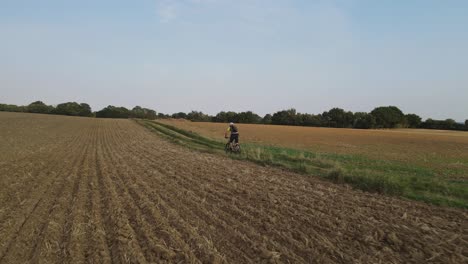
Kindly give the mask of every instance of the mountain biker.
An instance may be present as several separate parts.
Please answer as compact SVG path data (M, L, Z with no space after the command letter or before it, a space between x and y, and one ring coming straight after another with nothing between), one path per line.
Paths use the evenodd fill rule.
M225 133L225 138L228 138L228 133L230 133L230 136L229 143L231 143L235 142L237 145L239 142L239 135L238 128L233 124L235 123L231 122L226 132Z

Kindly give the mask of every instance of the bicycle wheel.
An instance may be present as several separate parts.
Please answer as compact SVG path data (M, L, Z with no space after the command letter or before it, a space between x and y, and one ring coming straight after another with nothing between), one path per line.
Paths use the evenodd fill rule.
M236 144L232 146L232 152L236 154L240 153L240 145L238 144Z
M239 154L241 153L241 147L239 143L236 148L236 153Z

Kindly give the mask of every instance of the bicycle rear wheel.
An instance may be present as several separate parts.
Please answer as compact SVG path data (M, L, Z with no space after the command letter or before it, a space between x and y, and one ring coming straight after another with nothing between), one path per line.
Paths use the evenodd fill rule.
M234 153L239 154L241 153L241 148L240 144L236 144L236 146L234 146L233 151Z

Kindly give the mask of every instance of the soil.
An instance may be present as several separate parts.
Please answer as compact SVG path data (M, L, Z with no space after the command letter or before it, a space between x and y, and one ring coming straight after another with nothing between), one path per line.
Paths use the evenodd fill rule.
M227 158L223 156L196 152L168 142L130 120L120 120L0 113L0 151L0 263L273 263L468 263L468 214L467 210L444 208L358 191L313 177Z

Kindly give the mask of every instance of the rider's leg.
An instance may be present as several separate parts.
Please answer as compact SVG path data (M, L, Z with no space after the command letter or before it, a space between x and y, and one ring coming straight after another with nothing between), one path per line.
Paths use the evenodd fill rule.
M234 140L235 142L235 136L236 135L232 134L231 133L229 141L231 148L233 145Z

